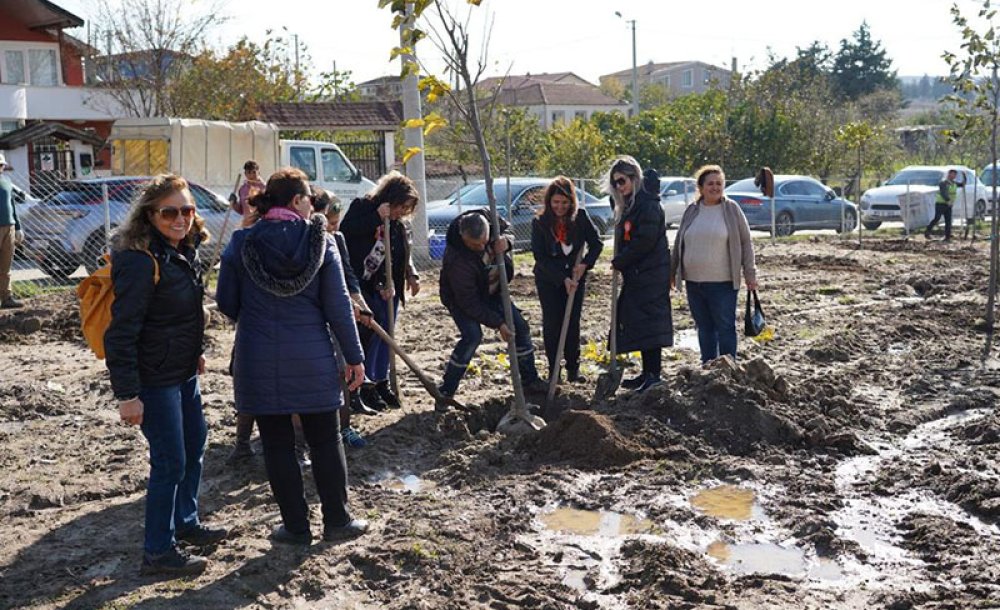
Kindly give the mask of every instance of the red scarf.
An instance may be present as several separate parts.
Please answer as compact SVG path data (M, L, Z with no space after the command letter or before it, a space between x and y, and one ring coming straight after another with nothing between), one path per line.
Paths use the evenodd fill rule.
M556 240L561 244L568 245L568 223L557 221L554 224L553 229L553 233Z

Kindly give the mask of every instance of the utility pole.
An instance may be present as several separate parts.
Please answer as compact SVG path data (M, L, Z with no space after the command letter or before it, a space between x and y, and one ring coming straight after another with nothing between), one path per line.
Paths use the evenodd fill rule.
M299 39L299 35L294 33L295 72L295 81L296 95L297 99L301 99L301 92L300 85L301 81L300 72Z
M420 196L422 204L417 206L412 218L411 225L413 236L413 250L416 265L427 268L430 263L430 257L426 208L427 198L423 130L422 126L404 129L404 140L406 148L418 147L421 151L409 158L404 167L404 172L414 183ZM418 86L419 75L414 71L408 73L402 84L402 96L404 121L422 118L421 98ZM414 26L414 2L408 2L406 6L407 17L400 27L400 46L411 47L411 53L401 55L402 66L416 66L415 45L411 45L407 34Z
M626 23L630 24L632 33L632 96L633 116L638 116L640 110L639 105L639 94L638 81L637 58L636 33L636 19L626 20ZM616 10L615 15L623 19L622 13Z

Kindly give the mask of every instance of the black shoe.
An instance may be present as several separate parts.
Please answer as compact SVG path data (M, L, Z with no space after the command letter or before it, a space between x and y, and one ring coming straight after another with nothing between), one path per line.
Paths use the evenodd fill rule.
M379 413L367 405L362 398L359 390L356 390L350 393L350 407L353 412L360 415L375 415Z
M369 408L379 412L384 411L388 408L388 406L378 393L376 386L373 382L364 382L361 387L360 392L360 396L363 401Z
M213 528L207 527L202 524L199 524L191 528L175 533L176 540L186 542L195 546L205 546L217 543L225 539L228 535L228 531L223 528Z
M388 407L394 409L401 408L401 403L397 395L390 388L388 380L383 380L375 383L376 391L381 399L385 402Z
M523 390L525 393L544 394L548 392L548 383L544 380L540 378L536 378L530 382L523 384Z
M201 574L207 566L208 561L203 557L187 554L173 546L168 552L154 558L145 554L140 569L140 575L154 575L185 576Z
M588 380L586 377L580 374L578 369L571 369L567 368L567 381L573 383L584 383Z
M345 525L341 526L334 526L330 525L324 526L323 540L329 542L346 540L358 537L362 535L368 531L369 527L368 521L360 519L353 519Z
M272 532L270 539L274 542L282 544L295 545L309 545L312 541L312 535L309 530L299 533L290 532L283 524L275 528Z
M22 308L24 304L11 297L9 297L0 302L0 308L7 309Z
M228 463L237 463L254 457L255 453L249 441L240 441L238 440L234 446L228 458Z
M649 373L644 374L644 382L637 388L635 388L635 393L638 394L642 393L650 388L661 384L662 380L659 374Z
M435 398L435 411L439 413L446 413L450 410L450 405L446 399L440 398ZM453 398L452 396L445 393L438 388L439 391L442 397L449 398Z
M640 373L639 375L633 378L621 381L620 386L626 389L634 390L638 388L643 385L646 380L646 373Z

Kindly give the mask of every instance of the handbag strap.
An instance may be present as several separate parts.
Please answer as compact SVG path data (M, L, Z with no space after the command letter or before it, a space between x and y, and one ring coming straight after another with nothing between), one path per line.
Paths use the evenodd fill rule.
M754 305L756 309L761 309L760 303L757 290L755 289L750 291L750 294L752 294L754 302ZM749 305L749 295L748 297L748 307Z

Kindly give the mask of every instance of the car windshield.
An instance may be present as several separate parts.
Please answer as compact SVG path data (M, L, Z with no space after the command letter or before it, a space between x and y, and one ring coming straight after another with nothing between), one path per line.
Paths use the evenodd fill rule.
M909 185L938 186L943 177L943 172L939 170L904 170L892 177L885 185Z
M997 171L993 168L986 168L983 172L981 176L981 181L987 186L993 186L998 185L997 180Z
M109 199L116 201L130 201L143 182L111 182L105 183L83 182L65 182L60 190L51 196L47 203L58 205L96 204L101 202L103 198L103 186L107 186Z
M488 206L488 201L485 184L468 185L472 187L463 192L461 196L461 204L473 206ZM498 206L506 206L507 196L506 185L502 182L494 182L494 195ZM523 187L512 185L512 196L514 199ZM451 202L452 205L458 205L459 201L456 197Z
M759 193L760 189L754 184L754 178L747 178L742 180L741 180L734 183L725 189L728 192L738 192L742 193L749 192L755 192Z

